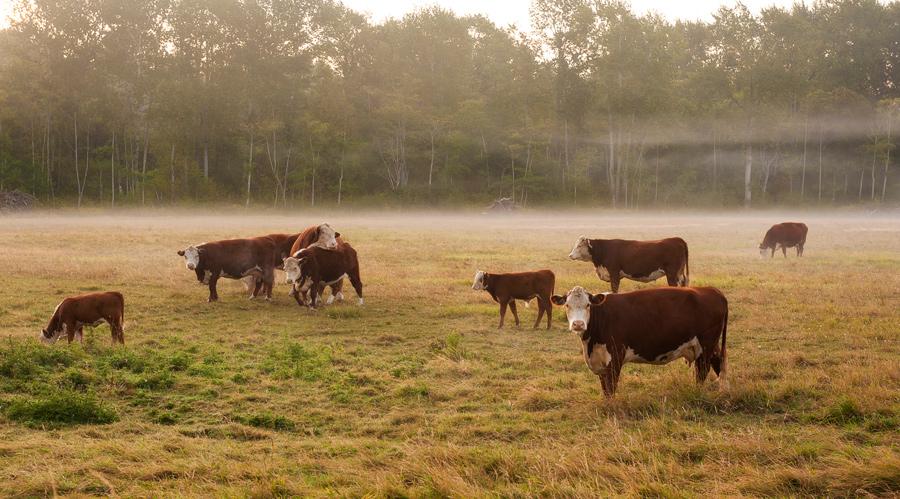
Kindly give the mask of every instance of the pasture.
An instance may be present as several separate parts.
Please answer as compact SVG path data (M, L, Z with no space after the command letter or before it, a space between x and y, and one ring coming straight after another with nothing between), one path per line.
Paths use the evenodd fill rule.
M51 214L5 216L0 223L0 496L82 495L165 496L557 496L892 495L900 491L900 218L893 215L749 213L712 215L663 213L631 215L599 211L513 215L316 213L243 215L239 212L203 216L177 212L151 212L126 216ZM563 310L555 307L552 330L531 329L537 307L518 307L523 325L497 330L498 308L487 293L470 289L475 269L502 272L550 267L557 275L557 294L579 284L594 292L608 291L589 264L565 258L580 235L642 239L681 235L689 244L691 284L719 287L729 299L728 353L730 390L720 393L713 375L699 388L683 360L664 366L625 365L616 398L605 401L597 379L585 366L577 338L565 329ZM359 308L348 284L345 302L313 312L297 307L278 272L273 303L250 301L237 281L220 280L218 303L206 303L207 292L175 253L191 243L295 230L324 221L331 223L358 250L367 303ZM64 295L105 289L122 291L126 300L124 348L111 346L108 325L85 330L85 344L42 346L36 336ZM811 227L804 257L759 259L757 247L768 226L786 220L804 221ZM649 285L623 280L622 291L665 284L663 279Z

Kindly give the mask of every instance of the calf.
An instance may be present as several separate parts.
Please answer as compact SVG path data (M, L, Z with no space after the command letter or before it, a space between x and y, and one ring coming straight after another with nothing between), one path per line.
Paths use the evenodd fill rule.
M538 309L538 316L533 327L537 329L542 317L546 313L548 330L551 324L552 310L550 299L553 293L555 284L555 274L549 270L540 270L531 272L496 274L491 274L481 271L476 272L472 288L476 290L486 290L496 302L500 303L500 320L498 329L503 327L506 311L508 305L514 317L516 326L520 324L517 312L515 300L518 299L526 302L537 297Z
M187 269L195 271L198 282L208 283L209 291L208 302L218 301L217 282L219 278L241 279L249 276L254 278L255 286L250 298L257 297L262 286L267 300L271 299L275 264L276 242L267 237L244 239L232 239L205 243L177 251L178 255L184 257Z
M363 304L362 284L359 273L359 265L356 251L347 243L339 239L337 247L331 251L318 246L311 246L299 251L285 260L284 264L288 282L293 283L292 293L299 306L306 304L300 301L303 294L303 301L307 301L306 295L308 291L310 295L307 305L311 308L315 308L320 289L325 285L332 285L339 282L344 276L348 277L358 296L360 305Z
M773 257L777 247L780 247L786 259L786 249L789 247L796 247L797 257L802 256L807 235L808 227L803 223L787 222L774 225L767 231L762 242L759 247L761 257L765 256L767 250L771 249L771 257Z
M291 247L289 253L282 258L293 255L301 250L311 246L316 246L328 249L335 249L338 245L338 239L342 235L326 223L321 224L308 227L301 233L300 233ZM328 285L321 284L317 290L318 294L321 295L325 287L330 287L332 291L331 295L328 300L328 305L336 299L342 302L343 298L342 292L343 280L342 278Z
M669 286L689 286L688 246L684 240L676 237L653 241L640 241L613 239L591 239L581 235L569 255L570 259L592 262L599 278L610 283L612 292L617 293L619 288L620 280L624 278L645 283L654 281L665 275Z
M609 398L615 393L621 369L625 363L665 364L682 357L689 363L696 362L696 382L703 383L711 366L718 376L720 388L726 388L726 337L728 313L727 298L717 289L708 287L686 288L661 288L647 289L621 294L606 294L592 295L580 287L575 287L564 296L552 296L553 303L565 307L570 330L579 336L585 361L589 369L600 378L604 394Z
M95 327L106 321L110 325L113 343L124 344L124 333L123 329L124 313L124 299L122 294L118 292L96 292L66 298L58 304L46 328L42 330L40 337L42 341L51 344L56 342L65 333L69 344L77 336L78 340L83 343L83 325Z

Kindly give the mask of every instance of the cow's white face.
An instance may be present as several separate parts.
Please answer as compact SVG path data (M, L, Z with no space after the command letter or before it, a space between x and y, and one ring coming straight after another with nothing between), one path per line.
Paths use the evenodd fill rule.
M284 260L284 270L286 277L286 282L290 284L300 279L301 273L301 263L300 259L293 257L289 257Z
M588 237L584 236L580 236L568 257L573 260L588 261L592 261L592 257L590 251L590 241Z
M340 235L331 226L326 223L319 226L319 235L316 244L326 249L335 249L337 246L336 238Z
M64 334L64 328L51 333L44 328L39 335L40 340L44 343L48 344L52 344L56 343L59 338Z
M555 304L561 306L565 306L570 331L580 334L586 330L590 316L590 307L593 305L601 305L606 298L606 295L592 295L585 290L581 286L576 286L564 296L554 295L550 300Z
M184 257L185 261L186 268L190 270L195 270L199 266L200 260L200 253L198 248L194 246L190 246L184 250L178 252L178 254Z
M475 274L474 280L472 288L475 290L484 290L485 288L484 282L485 272L481 271L477 271Z
M760 257L763 258L767 256L768 249L763 247L760 247Z

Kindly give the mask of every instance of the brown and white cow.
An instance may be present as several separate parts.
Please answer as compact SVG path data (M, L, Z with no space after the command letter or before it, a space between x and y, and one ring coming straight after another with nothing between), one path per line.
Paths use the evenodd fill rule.
M553 293L555 284L555 274L548 269L529 272L496 274L480 271L476 272L473 284L473 289L487 291L495 301L500 304L500 322L498 328L503 328L506 311L508 305L514 317L516 326L520 324L517 312L515 300L522 300L526 302L537 297L538 309L538 316L533 327L537 328L544 314L547 316L547 330L551 326L552 309L550 298Z
M327 249L317 246L311 246L296 252L293 256L286 259L284 263L287 281L292 284L292 295L300 306L307 305L311 308L315 308L317 300L324 286L333 285L340 282L344 276L348 277L358 296L360 306L363 302L362 283L360 277L358 257L356 252L349 243L339 239L336 249Z
M808 231L808 227L804 223L790 222L775 224L767 231L762 242L759 247L761 258L766 255L767 250L771 250L771 257L773 257L777 248L780 247L786 259L786 249L790 247L796 247L797 257L802 256Z
M263 287L267 300L271 299L274 277L276 242L266 236L256 238L223 240L196 245L177 252L178 255L184 257L187 269L194 271L199 282L208 284L209 290L208 302L218 301L217 282L219 278L241 279L249 276L255 279L255 287L249 298L255 298Z
M590 239L585 236L580 236L569 255L569 259L591 262L599 278L610 283L612 292L618 293L620 281L624 278L645 283L654 281L665 275L669 286L689 286L688 246L684 240L677 237L651 241L641 241L614 239Z
M58 304L46 328L41 331L40 339L44 342L53 344L65 333L69 344L76 337L83 343L83 326L95 327L106 321L111 329L113 343L124 343L123 323L124 319L124 299L122 294L118 292L94 292L66 298Z
M336 238L341 235L336 232L327 224L321 224L308 227L303 232L291 234L279 233L268 234L260 237L266 237L271 239L275 242L276 248L275 259L275 268L279 270L283 270L283 263L284 259L290 256L295 252L301 249L313 244L331 248L336 247ZM256 288L258 279L252 276L249 276L243 280L246 289L251 290ZM332 286L337 288L339 293L340 285ZM296 243L298 250L293 250Z
M585 362L590 370L600 378L604 394L610 398L615 392L622 366L626 363L666 364L681 357L696 364L696 379L699 384L705 380L711 366L718 376L720 388L726 388L726 337L728 314L728 301L718 289L709 287L681 288L651 288L620 294L603 294L593 295L580 287L575 287L564 296L554 295L553 304L565 306L569 327L580 339Z

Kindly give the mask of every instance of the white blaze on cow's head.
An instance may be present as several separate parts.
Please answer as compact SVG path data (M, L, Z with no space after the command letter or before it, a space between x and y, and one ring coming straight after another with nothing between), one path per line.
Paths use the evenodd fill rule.
M336 232L329 224L325 223L319 225L317 229L318 237L314 244L315 244L326 249L335 249L337 246L336 238L340 237L340 233Z
M567 318L569 323L569 330L576 333L583 333L587 328L590 317L590 310L591 306L601 305L606 300L606 295L602 294L596 295L592 295L580 286L576 286L564 296L557 295L551 296L551 301L558 306L565 306Z
M475 290L482 290L487 289L485 285L484 280L486 273L480 270L476 271L472 288Z
M40 340L44 343L49 344L54 344L64 333L65 325L62 329L54 331L50 331L46 328L42 330L39 336Z
M301 266L301 259L294 257L289 257L284 260L284 270L286 277L286 282L290 284L300 279L302 271Z
M190 270L195 270L199 266L200 262L200 251L198 247L192 245L184 250L179 250L177 255L184 257L185 261L186 268Z
M592 261L591 251L590 253L591 246L590 239L586 236L580 236L568 257L573 260Z

